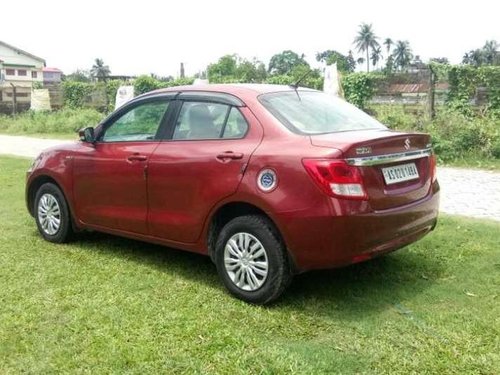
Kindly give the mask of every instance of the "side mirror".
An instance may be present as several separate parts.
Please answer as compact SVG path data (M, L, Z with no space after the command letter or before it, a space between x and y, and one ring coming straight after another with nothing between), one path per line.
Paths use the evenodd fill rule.
M95 142L94 129L93 127L86 127L86 128L79 130L78 134L79 134L80 141L88 143L93 143Z

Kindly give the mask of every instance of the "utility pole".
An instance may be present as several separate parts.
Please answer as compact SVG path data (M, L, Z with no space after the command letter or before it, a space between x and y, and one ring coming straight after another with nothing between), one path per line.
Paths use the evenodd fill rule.
M185 75L184 64L182 61L180 64L180 78L185 78Z
M429 64L429 84L428 103L429 117L431 120L435 118L435 92L436 76L435 72L434 72L431 64Z
M16 89L15 85L12 83L9 84L12 86L12 115L15 116L17 112L17 104Z

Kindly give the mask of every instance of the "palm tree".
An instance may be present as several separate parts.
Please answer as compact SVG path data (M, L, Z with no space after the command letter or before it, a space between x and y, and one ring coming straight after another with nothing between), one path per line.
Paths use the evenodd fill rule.
M373 66L375 67L377 66L382 57L381 48L380 46L376 47L377 48L372 49L371 58L370 56Z
M365 60L363 57L359 57L356 61L357 64L360 65L364 64Z
M386 38L383 43L386 47L387 52L387 56L391 55L390 54L390 51L393 44L394 44L391 38Z
M358 33L354 40L354 43L359 53L360 52L366 52L367 73L369 71L369 64L370 54L369 50L379 47L378 38L374 33L373 29L371 24L361 23Z
M392 55L394 58L394 62L395 66L402 70L408 66L412 58L412 52L408 41L402 41L397 41Z
M105 65L102 59L96 58L91 70L91 76L99 81L108 79L107 78L111 72L109 68L109 66Z

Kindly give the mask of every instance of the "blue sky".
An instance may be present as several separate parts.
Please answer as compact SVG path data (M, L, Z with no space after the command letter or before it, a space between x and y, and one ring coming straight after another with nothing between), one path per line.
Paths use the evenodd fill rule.
M26 0L3 2L0 17L0 40L16 46L46 59L48 66L58 67L68 74L79 68L88 69L96 57L103 58L114 74L141 74L178 75L181 60L185 63L187 75L195 73L224 54L236 53L245 58L255 57L267 63L273 54L289 48L305 55L309 62L315 64L314 53L330 48L345 53L354 48L352 43L360 22L372 23L376 34L382 40L387 37L409 41L414 53L425 59L443 56L458 64L465 51L482 46L486 40L495 39L500 42L500 1L476 0L468 3L435 0L403 1L382 0L341 2L312 0L302 1L261 0L243 1L213 0L209 1L185 0L172 2L148 0L128 2L85 1Z

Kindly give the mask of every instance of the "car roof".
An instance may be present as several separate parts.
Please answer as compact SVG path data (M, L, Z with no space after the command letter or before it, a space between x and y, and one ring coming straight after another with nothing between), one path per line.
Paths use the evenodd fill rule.
M289 91L293 90L293 87L288 85L260 84L250 84L247 83L243 84L209 84L191 85L179 86L156 90L148 93L145 95L152 94L156 94L176 92L194 91L224 93L231 94L237 96L245 96L250 95L257 96L265 93ZM299 87L298 90L303 91L316 91L308 88Z

